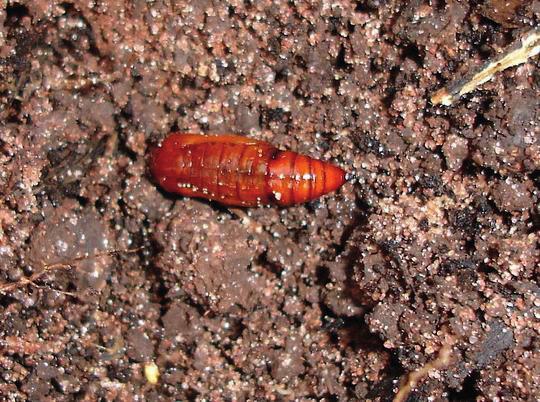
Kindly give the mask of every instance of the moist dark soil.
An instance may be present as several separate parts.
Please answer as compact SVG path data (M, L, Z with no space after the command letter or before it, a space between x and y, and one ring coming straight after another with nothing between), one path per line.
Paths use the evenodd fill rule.
M429 98L436 90L486 63L540 22L540 2L374 1L114 1L3 0L0 7L0 331L0 395L9 401L132 400L392 400L406 376L436 360L442 348L452 348L451 359L419 381L407 400L531 401L540 399L540 58L502 72L449 107L431 105ZM338 192L296 207L239 209L163 193L147 174L146 152L172 131L242 134L333 163L357 175ZM160 371L157 382L147 373L152 366Z

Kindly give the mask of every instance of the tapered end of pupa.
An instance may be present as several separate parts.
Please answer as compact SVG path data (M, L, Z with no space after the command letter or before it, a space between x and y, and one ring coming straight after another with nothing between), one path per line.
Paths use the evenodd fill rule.
M346 172L342 169L330 163L315 159L289 151L279 151L275 157L269 161L268 169L267 186L270 191L272 203L273 202L281 206L287 206L310 201L329 193L333 192L342 186L346 181Z
M340 188L347 180L347 174L344 170L339 167L329 163L324 162L324 189L322 194L325 194L333 192Z

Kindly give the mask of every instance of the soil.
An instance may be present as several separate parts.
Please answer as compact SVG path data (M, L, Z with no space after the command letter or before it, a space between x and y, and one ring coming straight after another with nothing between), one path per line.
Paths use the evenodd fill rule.
M432 92L483 64L540 22L540 2L374 1L113 1L3 0L0 9L0 281L5 286L0 301L0 392L3 400L67 401L72 400L392 400L407 375L435 361L443 348L452 348L450 360L417 383L408 400L534 401L540 399L540 58L504 71L448 108L429 103ZM199 200L172 196L159 190L148 175L145 157L149 147L174 130L207 133L239 133L338 164L358 177L336 193L294 208L234 209ZM155 363L159 379L147 374Z

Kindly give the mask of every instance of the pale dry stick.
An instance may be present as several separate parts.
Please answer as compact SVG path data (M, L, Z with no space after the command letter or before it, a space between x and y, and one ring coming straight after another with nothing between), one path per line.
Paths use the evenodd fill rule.
M405 380L403 380L397 393L392 402L403 402L407 399L409 395L425 377L427 377L432 371L439 370L449 365L453 345L447 344L442 347L439 351L437 358L419 369L406 375Z
M68 262L63 262L51 264L43 264L43 269L33 274L29 277L24 277L17 281L9 283L0 284L0 293L4 294L15 289L28 285L31 285L37 288L42 288L42 286L36 284L36 281L46 274L53 271L62 269L67 270L72 268L75 263L89 259L117 253L131 254L139 251L144 247L139 247L134 249L122 250L109 250L92 255L85 255L73 258ZM61 292L70 295L74 295L68 292Z
M471 92L484 83L492 79L495 74L508 68L525 63L528 59L537 55L540 53L540 29L536 28L528 32L515 44L506 49L502 54L493 60L488 61L480 70L471 77L467 77L451 82L450 84L434 93L431 98L431 102L435 105L441 104L445 106L450 106L464 94Z

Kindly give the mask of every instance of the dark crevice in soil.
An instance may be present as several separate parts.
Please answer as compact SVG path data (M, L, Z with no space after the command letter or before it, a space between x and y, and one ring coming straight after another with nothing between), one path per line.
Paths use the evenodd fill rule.
M390 354L390 360L386 370L383 374L383 378L371 386L365 398L375 399L379 397L381 401L386 401L391 402L394 398L395 394L394 389L396 383L399 383L399 380L405 372L399 361L398 357L394 354Z
M374 13L378 12L379 8L383 6L385 0L358 0L360 1L356 1L356 6L355 11L358 12L370 13Z
M448 398L450 402L456 402L473 401L482 395L478 391L477 387L477 383L480 378L480 374L478 370L473 370L465 379L462 385L461 391L449 390Z
M78 18L83 23L83 27L78 26L72 30L72 34L70 35L73 39L73 33L76 33L78 37L82 36L86 37L89 43L89 47L88 49L89 53L100 58L100 53L98 47L97 47L92 25L82 12L78 10L73 3L68 2L60 3L60 7L64 8L66 16L70 18ZM71 40L62 39L62 41L70 51L73 54L78 54L79 51L77 45Z

